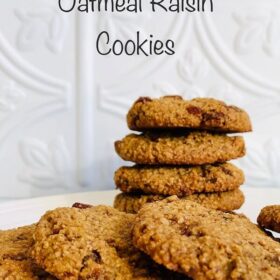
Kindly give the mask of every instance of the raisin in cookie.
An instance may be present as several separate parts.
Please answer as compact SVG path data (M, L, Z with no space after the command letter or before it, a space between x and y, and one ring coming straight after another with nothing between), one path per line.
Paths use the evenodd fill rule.
M32 237L34 232L35 226L33 225L10 230L0 231L0 279L11 280L53 280L55 279L45 272L34 263L30 256L29 251L33 244L33 240Z
M225 192L213 193L207 193L190 195L182 198L182 200L189 201L193 201L201 204L209 208L224 211L232 211L240 208L243 204L245 199L243 194L241 190L237 189L237 190ZM146 204L162 200L166 198L166 196L158 195L132 194L122 193L116 196L114 203L114 207L119 210L129 213L136 213Z
M123 140L115 142L115 150L122 159L140 164L157 164L186 165L195 165L210 164L218 162L223 162L240 157L245 156L245 145L243 137L238 136L230 137L225 135L202 132L176 133L156 133L148 132L140 135L134 134L127 135Z
M273 205L271 206L267 206L262 209L257 219L258 223L260 226L270 230L276 231L276 232L280 233L280 205Z
M253 280L272 279L270 280L280 279L280 244L268 236L256 225L250 222L245 216L241 215L214 210L206 208L199 204L194 202L181 200L175 197L171 197L165 200L144 206L138 213L133 231L133 237L134 245L149 255L157 262L164 265L168 268L175 271L181 272L197 280L229 280L236 279Z
M179 96L168 96L157 99L152 99L148 97L139 98L134 104L127 115L127 122L130 129L140 131L148 129L165 128L183 128L200 129L227 132L247 132L252 130L252 127L250 119L247 113L243 110L235 106L230 106L221 101L210 98L198 98L191 100L185 100Z
M32 251L32 255L37 263L59 279L75 280L100 279L130 280L135 279L141 280L148 279L184 279L183 276L175 274L156 264L148 257L135 248L132 244L131 233L134 220L134 215L123 213L106 206L98 206L83 209L71 208L61 208L48 212L42 217L37 226L34 234L35 244Z
M122 191L127 193L132 192L142 192L148 194L171 195L184 196L196 193L208 192L222 192L236 189L244 183L244 175L242 170L230 163L224 163L223 164L196 166L182 166L178 167L174 166L144 166L138 165L131 167L120 167L115 173L114 180L117 187Z

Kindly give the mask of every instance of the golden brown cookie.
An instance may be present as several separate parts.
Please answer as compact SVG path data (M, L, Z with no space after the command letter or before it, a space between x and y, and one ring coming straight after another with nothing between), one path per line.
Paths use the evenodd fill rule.
M243 137L238 136L230 137L225 135L202 132L176 133L156 133L148 132L140 135L134 134L127 135L123 140L115 142L115 150L122 159L140 164L159 164L182 165L195 165L210 164L218 162L223 162L240 157L245 156L245 145Z
M270 205L272 206L267 206L262 209L257 219L258 223L260 226L270 230L272 230L280 233L280 205Z
M183 200L196 202L206 207L213 209L224 211L232 211L240 208L243 204L245 199L243 194L241 190L237 189L237 190L225 192L215 193L207 193L190 195L185 197L180 198ZM116 196L114 203L114 207L118 210L133 214L138 212L142 207L148 203L150 203L166 199L166 196L158 195L132 194L122 193Z
M256 225L250 222L245 216L231 213L208 209L197 203L189 201L180 200L175 197L171 198L144 206L138 213L133 231L133 239L134 245L149 255L157 262L172 270L184 273L196 280L235 280L239 279L248 280L262 280L260 279L272 280L279 279L280 275L280 244L267 235Z
M132 244L131 233L133 223L135 218L134 215L123 213L113 208L105 206L98 206L84 209L70 208L61 208L48 212L42 217L37 226L34 234L35 244L33 247L32 254L37 263L59 279L72 280L101 279L129 280L136 279L140 280L149 279L184 279L183 276L168 271L155 263L148 257L135 248Z
M33 244L33 238L32 238L35 227L36 226L32 225L11 230L0 231L0 279L11 280L54 280L55 278L51 276L38 267L31 258L29 251Z
M115 173L114 179L117 187L124 192L142 192L148 194L171 195L176 195L181 197L195 193L210 192L222 192L236 189L244 183L244 175L242 171L231 163L224 163L222 164L195 166L144 166L138 165L131 167L120 167Z
M235 106L230 106L221 101L210 98L198 98L191 100L185 100L179 96L168 96L157 99L152 99L148 97L141 97L134 103L127 116L127 122L130 129L140 131L149 129L166 128L184 128L199 129L228 132L247 132L252 130L252 127L250 119L247 113L243 110Z

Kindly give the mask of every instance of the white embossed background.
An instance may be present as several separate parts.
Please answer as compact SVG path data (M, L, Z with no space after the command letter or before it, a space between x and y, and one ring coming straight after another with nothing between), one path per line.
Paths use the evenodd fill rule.
M126 134L125 113L133 101L140 95L159 96L166 93L176 92L188 98L200 96L211 96L219 98L247 109L253 119L254 133L246 135L248 155L238 162L246 172L247 185L254 187L267 186L280 188L280 2L276 0L214 0L214 14L179 14L173 15L162 13L153 14L148 12L136 15L103 13L99 14L79 15L75 13L65 14L58 10L57 0L11 0L0 1L0 200L78 191L113 188L113 172L122 163L114 153L113 142ZM173 39L176 43L176 55L152 57L99 56L95 50L96 35L106 29L113 39L125 40L135 36L137 30L144 36L151 34L160 39Z

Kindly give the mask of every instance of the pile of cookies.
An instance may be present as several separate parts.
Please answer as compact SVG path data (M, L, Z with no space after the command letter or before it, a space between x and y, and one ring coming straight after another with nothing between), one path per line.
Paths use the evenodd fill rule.
M36 224L12 230L0 231L0 280L10 280L136 280L253 280L273 280L280 279L280 243L247 219L244 215L224 212L207 208L198 203L179 199L175 195L166 199L145 205L135 214L124 213L109 206L94 206L78 203L70 207L59 208L46 212ZM279 209L274 207L264 210L267 218L273 211L273 217L279 216Z
M185 100L179 96L166 96L158 99L142 98L137 100L129 111L127 117L128 126L131 130L140 131L142 134L130 134L122 140L115 143L116 152L123 159L137 164L131 167L121 167L115 174L115 185L123 192L116 197L114 207L122 211L130 213L137 213L144 204L164 199L169 196L175 195L185 200L190 200L211 208L224 211L230 211L241 208L245 197L239 187L244 183L244 174L240 169L228 161L241 157L245 155L245 144L242 136L231 136L226 134L248 132L252 130L250 119L246 111L234 106L229 106L218 100L207 98L199 98L191 100Z
M178 273L169 270L153 261L149 257L133 246L131 234L135 219L134 215L123 213L109 206L93 206L77 203L71 207L59 208L48 212L35 224L11 230L0 231L0 280L9 280L94 280L160 280L167 279L174 280L189 279Z

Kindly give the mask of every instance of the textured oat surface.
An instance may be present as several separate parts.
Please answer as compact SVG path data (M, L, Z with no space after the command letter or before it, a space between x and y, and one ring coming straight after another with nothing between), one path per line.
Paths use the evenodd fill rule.
M149 132L140 135L134 134L127 135L122 141L115 141L115 150L122 159L140 164L153 164L194 165L209 164L219 162L223 162L240 157L245 156L245 145L243 137L239 136L230 137L225 135L202 132L176 133L153 133Z
M182 198L184 200L189 201L193 201L201 204L208 208L215 209L223 211L232 211L238 209L243 205L244 201L244 195L241 190L237 189L238 190L217 193L199 194L190 195ZM166 198L166 196L158 195L132 194L122 193L116 196L114 203L114 207L119 210L129 213L137 213L145 204L154 202L162 200Z
M34 225L11 230L0 231L0 279L11 280L52 280L56 279L48 275L42 270L38 268L32 260L29 254L29 251L33 243L33 239L32 238L35 227Z
M272 230L280 233L280 205L270 205L272 206L267 206L262 209L259 215L257 220L259 225L264 228Z
M179 95L174 97L165 97L158 99L152 99L148 97L142 97L137 100L129 111L127 117L127 122L130 129L139 131L147 129L162 128L184 128L201 129L214 130L226 132L246 132L252 130L251 122L247 113L243 110L234 106L227 106L224 102L209 98L198 98L191 100L183 100Z
M175 197L169 199L144 206L138 213L133 231L133 239L135 246L147 253L157 262L164 265L170 269L182 272L197 280L206 280L210 279L221 280L242 279L247 280L276 279L280 280L280 244L265 234L260 228L249 221L245 216L213 210L204 207L197 203L180 200Z
M32 254L37 263L59 279L76 280L95 279L114 280L151 279L186 279L161 267L160 267L149 258L133 247L131 236L132 225L134 221L134 215L123 213L105 205L85 209L67 208L61 208L46 213L41 219L36 228L34 237L35 243Z
M178 167L174 166L144 166L138 165L131 167L120 167L115 173L114 179L117 187L124 192L138 192L140 191L149 194L171 195L184 196L195 193L210 192L216 192L232 190L237 188L244 183L244 172L232 164L228 163L200 166L182 166Z

